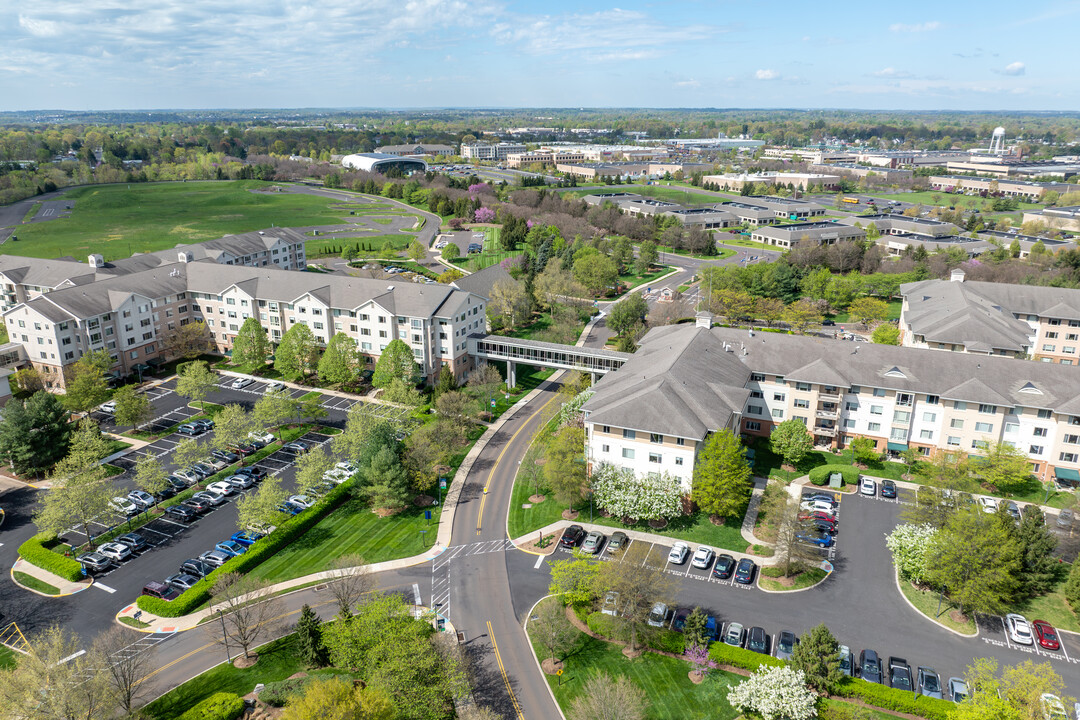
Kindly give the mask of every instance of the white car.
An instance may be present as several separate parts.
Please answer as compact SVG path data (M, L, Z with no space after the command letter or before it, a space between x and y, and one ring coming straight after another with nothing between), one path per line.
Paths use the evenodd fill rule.
M254 380L250 378L236 378L231 384L231 389L242 389L252 384L253 384Z
M227 482L236 490L246 489L252 487L256 481L253 476L245 474L238 474L226 478L223 482Z
M111 400L99 406L100 411L110 414L114 414L116 410L116 402Z
M115 562L121 562L131 557L132 553L131 549L126 545L114 542L104 544L99 547L97 552Z
M680 565L685 562L690 552L690 548L688 544L682 541L676 541L673 545L669 553L668 562L673 564Z
M873 479L866 477L862 477L860 484L860 493L872 497L877 495L877 484Z
M714 550L706 546L699 546L694 555L692 561L693 567L701 569L708 569L714 560L715 554Z
M115 497L110 501L109 506L113 511L127 515L133 515L138 513L139 509L137 505L129 499L125 497Z
M310 508L314 504L314 500L304 495L293 495L288 498L288 501L304 509Z
M272 434L264 431L262 432L250 432L248 436L253 439L268 444L274 442L275 438Z
M1034 642L1031 627L1027 620L1023 616L1013 613L1005 615L1005 620L1010 640L1015 643L1022 645L1033 645Z
M226 479L209 484L206 490L219 493L224 496L232 494L236 489L234 485Z
M835 517L836 511L832 504L824 501L816 500L818 501L811 501L803 502L799 505L801 509L812 512L821 512L826 513L831 516Z
M348 480L353 474L346 471L340 468L336 468L328 471L323 476L324 480L332 482L336 484L340 484Z
M997 512L998 503L997 499L992 497L983 496L978 498L978 502L983 511L991 514Z
M211 490L206 490L195 493L192 497L195 499L202 500L208 503L212 506L217 506L223 504L225 501L225 496L221 493Z
M343 461L336 463L335 468L342 470L350 474L354 474L359 471L358 467L352 463L347 461Z
M276 391L281 391L286 389L286 387L282 382L273 381L268 383L264 389L264 393L270 393Z

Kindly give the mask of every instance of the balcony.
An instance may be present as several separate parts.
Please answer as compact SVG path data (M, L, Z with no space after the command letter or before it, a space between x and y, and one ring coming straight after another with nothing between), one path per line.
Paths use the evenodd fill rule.
M819 400L828 402L839 403L841 399L841 396L838 390L821 390L818 395Z
M838 411L834 410L818 409L815 414L818 419L836 420L838 417Z
M837 427L816 426L813 429L813 434L822 436L831 437L835 437L838 431Z

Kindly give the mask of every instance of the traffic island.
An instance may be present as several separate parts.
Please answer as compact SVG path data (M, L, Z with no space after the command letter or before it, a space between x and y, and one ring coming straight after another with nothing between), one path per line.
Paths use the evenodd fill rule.
M47 597L61 597L70 595L80 592L93 585L93 579L89 578L79 581L70 581L30 563L21 557L15 563L10 572L13 582L19 587L39 595Z

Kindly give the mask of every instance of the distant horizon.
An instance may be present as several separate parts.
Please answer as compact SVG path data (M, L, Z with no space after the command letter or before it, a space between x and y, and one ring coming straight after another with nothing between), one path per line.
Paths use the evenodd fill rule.
M1056 0L1030 8L993 0L974 6L915 0L901 6L847 3L820 6L785 0L770 6L678 0L662 4L641 0L585 4L563 0L385 0L255 3L233 0L167 0L146 4L91 0L51 0L45 3L0 6L0 24L7 29L0 53L0 111L70 107L102 112L107 108L320 108L329 107L430 108L625 107L806 109L877 108L923 112L950 106L957 112L1068 112L1080 110L1080 92L1072 72L1079 0Z

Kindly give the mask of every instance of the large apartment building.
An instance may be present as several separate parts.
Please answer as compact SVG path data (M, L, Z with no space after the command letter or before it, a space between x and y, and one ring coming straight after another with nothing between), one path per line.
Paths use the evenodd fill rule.
M1042 286L965 281L964 270L953 270L950 280L929 280L901 285L903 303L899 324L902 346L1033 359L1041 362L1068 365L1080 364L1080 290Z
M504 160L512 153L522 153L527 151L526 144L501 142L495 144L480 142L476 143L462 143L461 148L462 158L476 160Z
M946 363L935 353L920 349L856 343L813 337L751 332L732 328L710 328L712 316L701 313L695 326L681 325L653 328L641 341L639 351L621 368L600 379L585 406L586 453L589 464L604 462L631 468L639 474L668 472L690 489L696 457L710 433L726 428L748 437L767 437L775 425L791 418L805 423L820 447L843 447L859 436L873 439L878 450L894 456L911 447L926 455L937 449L980 455L991 442L1007 442L1027 454L1034 475L1072 483L1080 480L1080 374L1055 364L1022 363L1003 357L958 354Z
M366 364L372 364L392 339L402 339L411 347L424 375L432 379L445 364L461 378L473 367L465 342L469 333L484 331L486 298L451 287L288 271L270 258L250 259L251 265L217 263L210 255L195 259L205 248L182 247L176 250L172 263L157 254L132 258L150 267L124 261L99 269L69 260L31 262L34 272L24 274L48 285L16 286L13 300L1 313L12 343L21 343L27 361L41 373L47 388L61 390L66 384L65 371L86 352L105 348L115 360L113 371L118 377L140 372L167 360L167 335L188 323L204 319L219 353L229 352L240 326L247 317L257 317L274 343L294 324L305 323L323 345L337 332L343 332L355 339ZM23 258L4 256L0 277L13 280ZM302 244L292 257L302 257ZM57 280L67 274L69 282Z

